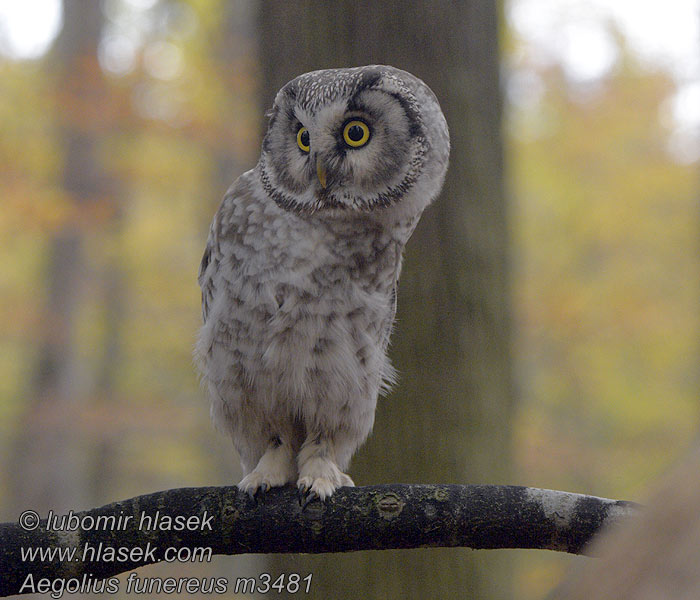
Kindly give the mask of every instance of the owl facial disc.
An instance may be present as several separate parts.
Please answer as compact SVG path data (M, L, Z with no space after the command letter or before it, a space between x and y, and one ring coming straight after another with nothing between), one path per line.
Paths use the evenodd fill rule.
M311 214L327 210L364 213L413 200L414 195L440 188L447 165L449 142L446 124L435 96L421 80L410 74L388 66L369 66L344 69L334 69L310 72L293 79L280 90L275 100L258 167L260 180L267 195L282 208L293 212Z

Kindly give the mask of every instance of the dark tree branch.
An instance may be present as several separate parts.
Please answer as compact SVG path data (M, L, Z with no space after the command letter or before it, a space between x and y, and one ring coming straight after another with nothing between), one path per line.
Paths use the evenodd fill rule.
M48 522L45 518L35 530L27 531L17 523L0 524L0 596L18 594L31 573L35 584L40 578L67 579L84 577L103 578L168 558L167 548L211 548L212 554L345 552L359 550L427 547L514 548L540 548L581 554L594 534L603 526L637 512L632 503L557 491L511 486L481 485L412 485L395 484L339 489L324 505L315 500L302 510L295 488L274 489L256 502L232 487L183 488L154 493L74 514L73 522L62 523L73 531L56 531L63 514ZM22 548L78 548L74 557L61 560L22 560ZM168 529L168 516L187 521L185 530ZM109 547L130 556L109 556Z

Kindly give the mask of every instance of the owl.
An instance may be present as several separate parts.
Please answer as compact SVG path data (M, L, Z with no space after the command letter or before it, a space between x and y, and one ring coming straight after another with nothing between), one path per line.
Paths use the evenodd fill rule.
M209 390L213 423L230 436L240 457L244 476L237 487L250 495L295 482L304 501L329 498L338 487L355 485L345 472L353 455L372 430L377 399L396 379L386 353L394 320L402 252L422 213L440 191L448 164L449 136L446 122L434 93L419 78L391 66L375 66L322 70L302 74L283 86L276 95L257 166L239 177L229 189L212 222L198 280L202 290L203 325L195 348L203 383Z

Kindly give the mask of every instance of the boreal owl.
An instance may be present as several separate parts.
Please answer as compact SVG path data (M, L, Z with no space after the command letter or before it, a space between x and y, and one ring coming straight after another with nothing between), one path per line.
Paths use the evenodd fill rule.
M244 476L237 487L253 496L272 487L295 482L306 500L329 497L338 487L354 485L346 470L352 456L372 430L377 397L393 383L396 375L386 355L394 318L402 252L422 213L440 191L448 164L449 136L445 119L434 93L418 78L394 67L373 65L354 68L320 70L298 76L277 92L258 164L233 182L213 220L199 273L204 323L195 350L210 397L213 422L231 437L241 460Z

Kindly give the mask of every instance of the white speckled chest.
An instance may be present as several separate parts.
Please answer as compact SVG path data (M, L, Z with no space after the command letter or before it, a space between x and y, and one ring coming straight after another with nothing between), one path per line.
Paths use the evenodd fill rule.
M254 192L229 197L229 216L219 222L216 234L219 263L210 273L213 294L206 326L202 332L199 351L209 352L207 379L227 398L248 398L267 413L291 410L297 416L325 420L324 414L339 414L352 403L370 400L372 411L380 385L394 376L385 354L395 310L395 288L406 231L393 232L367 217L323 218L290 215Z

